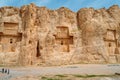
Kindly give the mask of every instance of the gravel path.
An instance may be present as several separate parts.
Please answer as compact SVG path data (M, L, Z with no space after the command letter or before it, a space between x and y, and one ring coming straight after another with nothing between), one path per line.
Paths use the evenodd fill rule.
M100 64L77 64L75 65L60 66L56 67L58 66L54 67L24 67L12 68L8 68L10 69L10 73L8 76L7 74L4 76L0 77L0 80L9 80L11 78L21 77L31 75L36 76L45 75L49 75L64 74L77 74L81 75L79 74L84 75L84 74L95 75L101 75L101 74L105 75L109 75L117 73L120 73L120 64L104 64L106 65ZM6 76L8 78L4 79L2 79ZM2 68L1 66L0 71Z

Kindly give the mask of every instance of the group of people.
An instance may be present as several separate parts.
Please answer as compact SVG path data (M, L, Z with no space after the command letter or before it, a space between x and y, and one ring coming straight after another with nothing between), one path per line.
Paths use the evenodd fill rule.
M8 73L10 73L9 69L6 69L2 68L2 73L10 74Z

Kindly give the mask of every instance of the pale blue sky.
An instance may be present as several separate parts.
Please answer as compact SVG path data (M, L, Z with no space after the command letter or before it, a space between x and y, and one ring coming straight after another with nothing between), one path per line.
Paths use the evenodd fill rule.
M88 7L94 7L95 9L104 8L102 7L108 8L113 5L119 5L120 7L120 0L0 0L0 7L5 6L14 6L21 7L23 5L29 4L33 2L34 3L38 6L45 6L51 9L57 9L63 6L68 8L72 10L73 11L77 11L81 8Z

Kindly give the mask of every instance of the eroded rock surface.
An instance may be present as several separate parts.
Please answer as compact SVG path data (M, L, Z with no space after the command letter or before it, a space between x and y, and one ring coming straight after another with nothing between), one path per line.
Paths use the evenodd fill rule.
M50 65L60 65L64 64L81 63L120 63L120 37L119 39L120 31L120 10L119 6L115 5L111 7L108 9L102 9L96 10L92 8L85 8L81 9L76 13L64 7L59 8L61 9L55 10L50 10L45 7L39 7L33 4L29 4L31 5L26 5L21 7L21 8L8 7L4 7L0 8L0 64L9 65L39 65L43 64Z

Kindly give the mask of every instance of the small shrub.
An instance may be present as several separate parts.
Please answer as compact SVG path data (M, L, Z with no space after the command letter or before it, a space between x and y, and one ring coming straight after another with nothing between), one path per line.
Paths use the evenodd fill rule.
M75 77L85 78L96 77L110 77L115 75L72 75Z
M65 75L56 75L54 76L63 77L68 77Z

